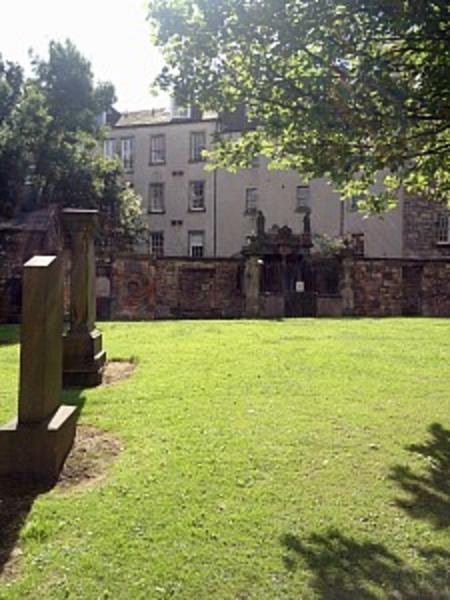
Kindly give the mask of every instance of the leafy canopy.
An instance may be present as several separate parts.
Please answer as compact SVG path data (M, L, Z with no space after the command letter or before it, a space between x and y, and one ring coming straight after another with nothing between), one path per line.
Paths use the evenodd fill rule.
M113 86L108 83L95 84L90 64L69 40L64 43L50 42L47 60L34 56L32 61L33 75L25 81L22 70L18 65L0 60L0 215L8 218L18 212L57 203L60 207L99 208L104 231L121 234L129 241L142 231L140 199L126 186L119 160L105 160L97 150L105 134L99 122L99 116L110 110L115 98Z
M307 179L323 176L329 177L344 196L360 194L367 209L381 211L392 201L399 187L440 199L450 200L450 5L444 0L151 0L149 13L155 43L163 49L166 65L158 80L161 88L173 90L180 101L196 103L202 108L219 111L236 109L240 105L246 105L248 115L258 126L236 139L222 139L214 156L217 165L234 168L247 165L251 156L260 153L270 158L273 167L292 167ZM374 194L370 191L381 171L385 173L386 192Z

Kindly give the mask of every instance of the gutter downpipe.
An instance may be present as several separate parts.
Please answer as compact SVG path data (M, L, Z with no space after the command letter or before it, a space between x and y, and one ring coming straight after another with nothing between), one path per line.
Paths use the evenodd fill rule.
M214 168L213 177L213 256L216 257L217 255L217 204L218 170ZM216 122L216 133L218 133L220 125L219 124L219 119Z

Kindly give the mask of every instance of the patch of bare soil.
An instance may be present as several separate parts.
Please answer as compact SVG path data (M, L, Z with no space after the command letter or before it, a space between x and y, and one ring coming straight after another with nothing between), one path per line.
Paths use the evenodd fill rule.
M93 427L80 425L77 429L76 437L74 445L66 461L55 487L57 490L66 491L75 487L84 487L89 486L104 478L109 466L123 449L122 443L111 434L97 429Z
M136 366L133 362L129 361L121 360L114 360L112 361L108 361L103 371L102 385L107 386L112 385L126 379L131 376L134 371Z
M62 493L91 487L105 478L111 464L123 449L121 441L109 433L97 429L91 426L79 425L77 429L75 442L57 481L39 483L33 482L26 478L17 479L5 478L0 478L0 583L13 579L19 575L21 565L22 551L17 544L17 540L35 500L40 495L54 489Z

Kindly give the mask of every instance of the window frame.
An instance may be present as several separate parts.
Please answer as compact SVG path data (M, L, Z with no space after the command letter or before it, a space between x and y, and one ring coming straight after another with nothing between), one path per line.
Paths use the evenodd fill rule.
M450 213L442 213L438 215L436 223L436 245L450 245ZM445 239L444 235L441 234L445 234ZM444 225L441 224L444 223Z
M191 119L192 117L192 107L189 105L185 106L181 105L183 106L176 106L174 111L173 113L175 117L175 118L182 119Z
M296 212L304 212L311 208L311 189L309 185L297 185L296 188L296 209L295 207ZM302 196L301 193L303 191L307 191L306 196Z
M149 182L148 187L148 199L147 214L165 214L166 210L165 209L165 182ZM154 189L159 188L162 192L160 196L161 204L161 209L155 209L152 204L152 198L157 197L152 195L152 188Z
M103 145L103 155L105 159L113 159L116 155L116 138L108 138L104 140ZM111 152L109 154L107 151L108 146L109 147L111 148Z
M190 212L206 212L206 180L191 180L189 183L189 192L188 207ZM193 187L198 184L202 184L203 188L202 199L202 206L198 207L194 206L194 200Z
M260 158L259 154L255 156L253 156L250 161L250 168L253 169L259 169L261 165Z
M188 256L192 258L204 258L205 254L205 230L192 230L188 232ZM196 245L195 247L192 242L192 241L195 236L201 236L202 242L201 246ZM201 248L201 252L200 255L194 255L194 248Z
M164 230L158 230L149 232L150 240L150 251L151 255L155 258L162 258L165 254L164 249L165 241ZM160 236L161 243L160 245L154 244L156 236Z
M206 158L202 156L203 152L207 147L207 141L206 130L200 131L191 131L190 134L189 157L189 162L194 163L205 162ZM200 134L203 138L203 144L201 148L199 154L195 149L194 140L195 136L200 136Z
M258 210L259 200L259 187L253 186L246 188L245 193L245 210L244 215L256 215ZM254 206L251 206L251 193L255 193Z
M134 136L120 137L120 157L125 171L129 172L133 171L134 167ZM129 142L129 156L125 158L125 154L124 150L126 142Z
M155 134L150 136L150 148L149 165L162 165L166 164L167 157L166 148L166 134ZM158 150L153 148L153 144L157 139L162 139L162 149ZM154 155L157 151L162 153L162 158L155 160Z

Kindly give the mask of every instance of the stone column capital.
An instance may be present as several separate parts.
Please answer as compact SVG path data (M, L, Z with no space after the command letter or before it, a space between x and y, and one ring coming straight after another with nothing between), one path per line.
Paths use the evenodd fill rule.
M72 234L87 232L93 234L98 222L98 210L94 209L79 209L67 208L62 211L62 221L65 232Z

